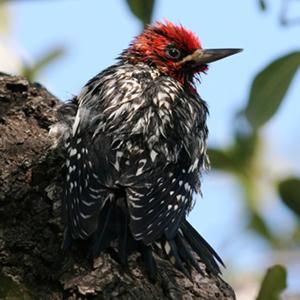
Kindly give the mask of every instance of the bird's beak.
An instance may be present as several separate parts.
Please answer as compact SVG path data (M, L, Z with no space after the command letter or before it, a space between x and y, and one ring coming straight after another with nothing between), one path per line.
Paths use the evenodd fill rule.
M240 52L244 49L198 49L191 54L183 58L180 62L181 65L181 63L190 62L194 65L198 66L207 64L235 54Z

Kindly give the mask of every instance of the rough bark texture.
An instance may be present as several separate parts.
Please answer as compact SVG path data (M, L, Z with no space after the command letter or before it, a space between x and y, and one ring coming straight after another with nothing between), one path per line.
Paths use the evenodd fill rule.
M234 293L230 286L218 277L202 276L193 272L193 283L175 270L169 262L159 259L159 272L158 281L154 284L149 282L137 255L132 255L129 262L129 271L123 270L108 253L99 257L92 268L80 252L62 253L60 246L62 239L61 210L61 198L63 171L63 159L58 149L53 149L48 134L49 126L56 121L55 108L60 102L39 84L31 84L22 78L0 74L0 266L0 299L192 299L235 299ZM202 270L206 273L205 268L201 264Z

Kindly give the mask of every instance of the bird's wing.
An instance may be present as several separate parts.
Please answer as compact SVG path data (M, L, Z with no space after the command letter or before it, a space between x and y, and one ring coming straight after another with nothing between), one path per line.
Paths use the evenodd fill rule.
M109 131L118 130L120 124L115 121L114 116L119 122L122 117L112 109L118 109L119 105L123 98L129 98L132 93L137 90L137 94L140 94L140 85L132 78L124 79L124 72L116 66L112 66L96 76L89 81L82 90L77 100L78 107L70 135L65 147L67 151L66 166L65 207L68 228L71 232L73 238L85 238L89 236L97 229L99 213L108 199L112 200L113 194L111 190L107 186L114 183L115 177L115 171L110 163L113 152L111 148L113 147ZM128 124L125 119L122 124Z
M66 166L65 197L65 210L68 228L74 238L86 238L89 236L96 230L98 221L97 218L100 211L104 205L113 195L108 191L106 187L101 185L101 180L99 180L99 173L95 172L94 164L92 160L91 149L90 145L85 141L85 137L77 134L69 140L66 145L67 155L65 166Z
M150 155L140 159L135 170L135 175L127 188L126 192L130 215L131 220L130 225L132 233L137 240L143 240L145 244L150 244L164 234L167 239L173 238L183 218L191 206L193 193L195 190L195 170L192 165L184 162L178 163L162 161L158 159L158 163L154 164L151 160L151 153Z

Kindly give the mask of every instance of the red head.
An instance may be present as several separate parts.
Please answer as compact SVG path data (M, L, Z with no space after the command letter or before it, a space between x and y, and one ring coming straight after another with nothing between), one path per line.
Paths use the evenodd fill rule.
M161 73L171 76L183 83L191 83L193 79L194 75L207 70L207 63L235 53L241 50L237 49L229 49L207 50L203 50L199 39L194 33L186 29L180 25L176 25L169 21L164 22L166 23L157 22L153 25L149 25L144 31L144 32L135 38L135 39L128 49L123 53L122 57L133 63L143 62L157 67ZM218 51L217 55L214 51ZM210 53L205 52L210 50Z

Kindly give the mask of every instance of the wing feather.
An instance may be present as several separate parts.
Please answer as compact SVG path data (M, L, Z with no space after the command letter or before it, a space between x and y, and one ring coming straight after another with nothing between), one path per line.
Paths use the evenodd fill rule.
M135 177L135 181L126 189L126 193L131 219L130 225L132 233L137 240L142 240L147 244L152 243L164 234L168 238L174 238L182 219L186 214L192 203L193 190L195 192L195 176L194 172L187 172L188 167L179 163L167 163L163 168L163 162L159 161L153 165L145 150L143 160L145 161L144 168L145 172L141 172ZM148 166L151 165L152 169Z
M97 228L98 220L97 220L99 212L109 198L110 194L106 187L101 185L96 171L89 152L89 146L84 142L84 136L76 135L69 141L67 149L66 170L65 203L67 214L67 224L70 229L72 235L75 239L80 238L84 239L90 236Z

